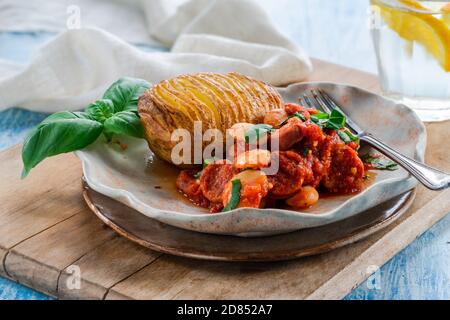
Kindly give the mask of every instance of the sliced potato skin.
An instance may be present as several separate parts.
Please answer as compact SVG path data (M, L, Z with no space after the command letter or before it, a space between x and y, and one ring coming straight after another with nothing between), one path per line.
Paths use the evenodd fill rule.
M178 143L170 141L172 132L177 129L187 129L193 138L193 126L195 121L202 121L202 132L216 127L225 135L226 131L237 122L260 123L268 111L284 107L281 97L275 89L262 81L256 80L234 72L228 74L208 73L202 73L179 76L169 80L165 80L148 89L139 100L138 111L144 128L145 136L149 146L156 155L170 163L172 148ZM179 167L190 167L190 165L182 165ZM203 147L210 143L205 142Z

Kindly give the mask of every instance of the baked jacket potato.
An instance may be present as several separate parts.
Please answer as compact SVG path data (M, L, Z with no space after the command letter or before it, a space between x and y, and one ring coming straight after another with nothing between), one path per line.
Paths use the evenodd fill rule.
M201 73L190 75L183 75L160 83L147 90L139 100L138 105L138 110L145 132L145 137L152 151L161 158L171 163L171 151L178 141L171 141L172 132L176 129L188 129L193 138L194 121L202 121L202 133L211 128L218 128L225 135L226 130L235 124L244 122L251 123L261 123L266 113L273 109L283 108L282 98L274 88L265 83L237 73L232 72L227 74L209 73ZM204 142L203 148L210 143Z

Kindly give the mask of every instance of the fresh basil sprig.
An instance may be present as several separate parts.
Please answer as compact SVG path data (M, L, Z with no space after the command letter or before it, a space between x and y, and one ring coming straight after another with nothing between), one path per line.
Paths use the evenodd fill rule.
M112 101L108 99L100 99L93 103L88 106L85 111L89 116L99 122L104 123L106 119L110 118L114 113L114 106Z
M115 112L126 111L137 111L137 105L139 97L149 88L150 84L146 80L126 77L120 79L114 83L108 88L103 97L105 99L110 99L113 103Z
M238 206L240 200L241 186L241 182L239 179L231 180L232 186L230 198L226 207L221 211L224 212L230 211L234 209Z
M310 117L311 121L318 125L323 129L333 129L337 130L341 129L345 126L346 120L345 116L340 112L335 109L329 114L324 112L318 111ZM301 112L296 112L290 116L279 125L279 128L283 126L287 123L290 118L297 117L303 121L307 121L305 117Z
M323 129L330 129L335 130L344 143L348 143L354 141L359 141L359 137L355 135L347 128L345 128L346 122L346 118L341 112L334 108L330 114L318 111L318 113L311 115L311 120L318 125Z
M110 135L113 134L117 134L130 136L138 138L143 138L144 134L144 131L138 115L136 112L126 111L122 111L114 114L104 122L105 133Z
M320 111L318 111L310 116L311 121L316 124L322 129L329 129L336 130L340 138L346 143L359 140L359 137L353 134L349 129L345 128L346 121L346 117L342 113L335 108L330 114ZM282 127L287 123L290 118L297 117L303 121L307 121L303 114L296 112L281 123L278 127Z
M89 106L86 111L92 118L100 122L104 125L104 135L110 140L113 134L119 134L131 136L139 138L143 138L143 129L137 111L137 103L139 98L150 85L146 80L125 77L118 80L109 87L103 96L103 99L98 100Z
M137 102L139 98L150 85L146 80L136 79L126 77L118 80L109 87L102 98L88 106L84 112L72 112L66 111L54 113L46 118L29 133L24 142L22 150L22 158L24 167L22 173L22 178L26 177L32 168L48 157L82 149L94 142L102 133L110 140L113 134L127 135L139 138L143 137L143 129L137 111Z
M346 118L342 113L335 109L333 109L325 126L325 127L329 129L333 129L338 130L344 128L346 123Z
M245 139L246 143L251 144L253 144L263 137L267 135L268 133L272 133L274 130L272 126L267 124L256 124L251 127L246 131L245 135Z
M346 121L346 117L340 112L338 110L334 109L330 114L322 112L319 111L318 113L311 115L311 121L315 123L321 127L321 128L338 130L344 128L345 126Z
M384 170L393 171L398 169L398 164L386 158L384 158L380 156L374 156L369 153L360 157L363 162L370 165L372 168L380 170Z

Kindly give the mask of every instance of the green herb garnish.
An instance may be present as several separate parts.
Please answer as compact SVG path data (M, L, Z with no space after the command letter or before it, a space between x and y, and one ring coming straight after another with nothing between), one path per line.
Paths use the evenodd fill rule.
M345 127L346 122L346 118L341 112L335 109L329 114L318 110L315 114L311 114L310 118L312 122L316 124L322 129L329 129L336 130L341 139L346 143L359 140L359 137L353 134L350 130ZM282 127L293 117L297 117L304 121L307 121L303 114L297 112L290 116L277 127ZM344 128L346 129L341 131Z
M342 113L336 109L335 109L329 114L323 112L319 112L315 114L311 115L311 120L318 125L323 129L329 129L336 130L340 138L346 143L359 140L359 137L355 135L347 128L345 128L346 121L346 117Z
M316 124L322 129L324 129L329 119L329 114L319 111L316 113L311 115L311 121Z
M241 185L241 181L238 179L231 181L232 185L231 193L230 198L226 207L221 211L224 212L230 211L234 209L238 206L240 199Z
M335 109L329 114L320 111L315 114L311 115L311 121L315 123L321 127L322 128L338 130L344 127L345 127L346 119L344 115L340 112Z
M324 112L319 111L315 112L317 113L311 114L311 120L314 122L319 122L321 120L328 120L329 118L329 114Z
M49 116L33 129L29 133L24 142L22 150L22 158L24 167L22 173L22 178L26 177L32 168L48 157L82 149L91 144L103 133L109 141L115 133L139 138L143 137L143 129L137 111L137 103L138 99L150 85L146 80L127 78L122 78L109 87L102 98L88 106L84 112L74 112L64 111L55 113Z
M337 133L342 140L346 143L348 143L354 141L359 141L359 137L353 134L349 129L345 128L345 130L338 130Z
M388 159L378 156L374 156L370 154L367 154L360 157L363 162L370 165L372 168L380 170L386 170L393 171L398 169L398 164Z
M247 144L253 144L259 140L263 137L265 137L268 133L272 133L274 131L273 127L267 124L256 124L251 127L246 131L245 136L245 140Z
M325 126L325 128L338 130L344 128L346 123L346 118L342 113L335 109L333 109Z
M346 132L338 130L337 133L341 139L341 140L347 144L347 143L351 142L351 140L349 136L348 136Z
M125 77L120 79L111 85L104 94L103 98L108 99L112 101L114 106L114 112L127 111L132 111L137 112L137 106L139 97L150 87L150 84L146 81L142 79L131 78L129 77Z
M346 120L345 116L340 112L335 109L329 114L324 112L318 111L314 114L311 115L311 121L318 125L322 128L333 129L337 130L341 129L345 126ZM278 126L280 127L284 125L293 117L297 117L304 121L307 121L303 114L297 112L290 116Z
M296 117L302 120L302 121L306 121L306 120L305 116L301 113L299 112L295 112L295 113L288 117L288 118L278 125L278 129L279 128L285 125L291 118Z

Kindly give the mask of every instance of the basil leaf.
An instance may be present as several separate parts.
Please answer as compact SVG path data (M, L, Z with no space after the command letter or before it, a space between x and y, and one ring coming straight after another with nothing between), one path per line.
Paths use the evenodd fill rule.
M231 181L232 185L231 195L228 203L224 209L221 211L224 212L230 211L234 209L238 206L240 199L241 185L241 181L238 179Z
M358 136L353 134L349 129L345 128L345 130L338 130L337 133L342 140L343 141L346 143L348 143L354 141L358 141L359 139L359 137Z
M329 114L320 111L315 114L311 115L311 121L316 124L322 129L325 127L329 119Z
M135 112L127 111L122 111L114 114L104 122L104 126L106 134L119 134L141 138L144 136L144 130L139 117Z
M146 80L127 78L121 78L110 86L103 98L88 106L84 112L59 112L51 115L42 121L36 128L31 131L25 140L22 151L22 158L24 165L22 177L27 176L30 170L47 157L62 153L79 150L94 142L103 131L109 141L114 133L142 138L144 131L137 113L137 103L139 98L150 85Z
M346 118L342 113L335 109L333 109L325 126L325 127L329 129L333 129L338 130L344 127L346 122Z
M72 112L68 112L73 114L77 117L82 119L95 120L94 118L87 113L85 112L76 111Z
M346 143L346 144L352 141L350 137L349 136L346 131L344 131L338 130L337 133L344 143Z
M295 112L294 114L288 117L288 118L278 125L278 129L279 128L285 125L291 118L296 117L300 119L305 122L307 121L305 117L302 113L298 112Z
M284 126L286 123L287 125L288 120L292 118L291 116L289 117L278 125L277 127L280 128Z
M305 122L306 121L307 121L306 117L301 113L299 112L295 112L293 116L298 118Z
M367 154L360 157L363 162L370 165L372 168L380 170L386 170L393 171L398 169L398 164L388 159L378 156L376 157L369 154Z
M22 158L24 167L22 173L22 178L26 177L31 169L47 157L82 149L95 141L101 133L103 129L103 125L96 121L85 118L86 114L69 112L66 111L53 114L48 117L29 133L23 145L22 152Z
M355 135L348 129L345 130L345 131L348 136L349 137L351 141L358 141L360 140L359 136Z
M104 94L103 98L111 100L114 106L114 112L129 111L137 111L137 103L139 98L144 92L144 91L150 87L150 83L144 80L126 77L120 79L111 85Z
M109 99L101 99L91 104L86 108L86 112L89 116L98 121L102 123L104 123L106 119L110 118L114 113L114 107L113 102Z
M344 127L346 122L346 118L345 117L342 113L335 109L333 109L331 113L331 114L324 113L319 111L318 113L311 115L311 121L318 125L322 128L338 130Z
M274 131L273 127L267 124L258 124L251 127L247 131L245 134L245 139L246 143L251 144L255 143L256 142L261 138L268 134Z
M313 118L317 120L321 120L324 119L328 120L329 118L329 114L324 112L319 111L316 113L311 115L311 118Z
M92 120L88 114L84 112L78 112L62 111L50 115L43 120L37 127L44 125L44 124L60 120L71 119L78 119L76 118L83 119L87 119Z

